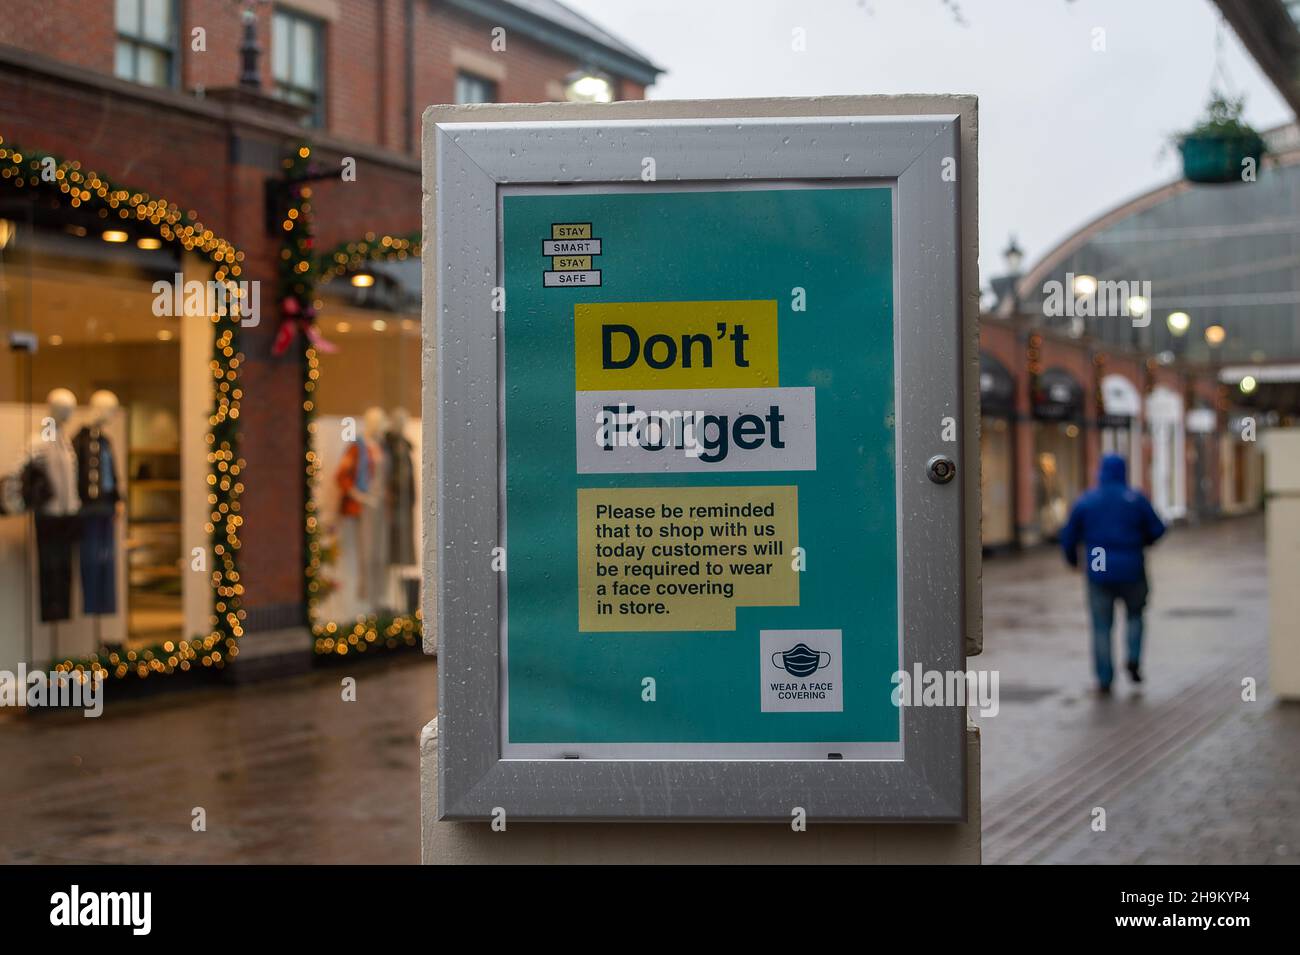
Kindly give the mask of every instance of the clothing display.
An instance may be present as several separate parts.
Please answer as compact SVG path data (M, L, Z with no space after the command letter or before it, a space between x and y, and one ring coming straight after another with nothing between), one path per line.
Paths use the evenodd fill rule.
M120 498L115 459L110 438L97 426L89 426L81 429L74 438L72 444L76 454L77 466L77 489L83 510L112 508Z
M62 428L55 430L53 440L48 440L45 432L34 435L19 470L25 506L35 517L40 618L42 622L54 622L69 619L71 615L72 550L79 533L80 500L77 488L77 464L75 451Z
M82 525L79 551L84 614L103 615L116 613L116 573L115 506L120 497L115 460L110 439L97 425L81 428L72 441L77 458L78 492L82 505Z
M48 515L37 514L35 518L37 549L40 618L42 622L55 622L70 619L71 613L72 549L78 535L80 520L76 515Z
M79 550L83 607L83 613L87 615L108 615L116 613L116 568L117 554L115 529L116 517L112 510L107 512L97 511L82 512Z
M413 446L400 432L392 431L385 436L386 455L388 463L387 517L389 530L389 562L393 565L404 566L416 563L414 533L414 511L416 500L415 466L413 459Z
M55 431L55 440L46 440L43 434L36 434L32 439L29 451L20 468L23 477L24 495L28 509L35 513L56 516L76 515L79 511L81 502L78 490L76 452L62 429Z
M343 517L356 519L357 527L344 535L345 545L351 545L355 552L349 557L356 562L356 596L366 602L371 610L378 609L387 591L388 526L384 514L388 468L383 445L368 438L363 438L349 444L336 475L336 482L341 492L340 513ZM382 493L372 493L372 489L379 489Z
M360 501L350 493L354 489L363 494L368 492L374 471L373 458L366 442L362 440L349 443L343 457L335 477L340 493L340 515L347 517L356 517L360 515L362 506Z
M361 541L359 595L369 602L370 608L377 611L387 609L389 585L388 573L389 529L385 488L388 484L389 464L383 445L368 438L365 442L374 465L372 490L362 508L360 540Z

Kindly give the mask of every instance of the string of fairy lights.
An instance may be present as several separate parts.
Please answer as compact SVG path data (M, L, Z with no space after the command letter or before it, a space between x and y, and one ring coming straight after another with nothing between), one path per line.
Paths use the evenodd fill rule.
M97 672L120 679L188 671L195 668L220 668L237 655L246 612L241 607L244 590L238 568L244 462L238 455L238 421L242 396L238 373L243 360L238 343L239 317L233 311L210 316L214 329L213 356L209 363L214 385L214 400L205 437L209 470L207 477L209 515L204 529L211 539L213 606L207 634L136 648L52 661L52 668L77 674L80 679ZM234 283L241 274L245 254L204 226L195 212L140 191L124 188L79 163L9 144L0 136L0 186L65 197L69 206L94 213L107 224L130 222L156 230L159 239L205 256L214 267L213 281Z
M324 561L316 496L316 487L321 465L320 456L315 450L315 393L320 374L320 362L316 349L309 343L303 353L303 445L305 449L304 537L305 569L305 597L315 653L325 656L342 657L354 653L365 653L379 648L390 649L418 646L423 619L420 610L408 615L364 615L349 621L320 621L318 611L325 587L323 576ZM313 295L316 287L337 277L358 272L367 262L404 260L421 255L419 233L401 236L366 233L362 240L346 243L321 256L311 271Z
M150 645L51 661L51 668L84 676L97 672L119 679L221 667L238 655L245 614L238 558L243 520L240 510L245 462L238 455L238 422L243 394L238 381L243 357L238 344L238 315L211 315L214 330L213 354L209 364L214 384L214 399L206 433L208 518L204 528L211 541L213 606L207 634ZM205 256L214 268L213 281L234 283L242 273L245 254L204 226L195 213L142 191L124 188L77 162L18 147L0 138L0 184L17 189L62 194L69 206L92 212L107 222L125 221L156 228L159 239ZM314 297L319 284L359 270L368 262L403 260L421 255L420 235L365 235L362 240L346 243L317 258L312 233L311 187L294 179L307 178L311 149L302 145L284 164L286 179L291 185L283 217L278 299L283 321L293 321L306 331L320 304ZM323 587L320 530L315 491L321 463L315 448L314 394L320 373L319 357L311 336L304 336L301 360L303 387L304 507L305 595L316 653L334 656L419 645L422 613L392 616L367 615L348 622L318 621L318 606Z

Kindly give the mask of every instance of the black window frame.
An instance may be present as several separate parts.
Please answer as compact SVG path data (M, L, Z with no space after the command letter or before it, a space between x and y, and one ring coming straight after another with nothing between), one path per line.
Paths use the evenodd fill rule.
M458 69L455 78L455 87L453 93L455 105L470 105L482 103L499 103L499 86L496 80L468 70ZM465 99L461 97L462 82L469 84L477 84L490 92L490 98L482 99Z
M148 38L143 32L146 0L129 0L136 5L140 34L124 33L118 21L118 0L114 0L114 61L113 74L117 78L155 88L176 89L179 83L180 39L180 0L169 0L165 5L170 12L170 38L164 43ZM140 78L139 63L139 53L142 48L163 54L167 59L166 81L162 84L147 83ZM120 45L128 45L132 53L131 75L125 76L118 72L117 51Z
M304 123L314 128L323 128L325 124L326 94L326 21L291 7L277 5L272 8L271 38L271 81L274 94L285 101L305 106L296 96L310 95L312 99L311 110ZM293 52L292 30L299 24L308 26L314 35L316 51L313 80L314 88L303 87L291 81L282 81L276 77L277 60L275 47L276 19L288 21L290 28L287 53L289 58L287 73L291 78L294 72L292 60Z

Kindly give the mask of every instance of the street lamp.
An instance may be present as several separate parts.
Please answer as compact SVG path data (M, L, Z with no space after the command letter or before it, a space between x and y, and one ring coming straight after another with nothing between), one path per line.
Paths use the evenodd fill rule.
M1169 314L1167 318L1167 326L1172 335L1179 337L1184 335L1189 328L1191 322L1190 317L1186 312L1180 311L1176 311Z
M1074 276L1073 285L1073 292L1076 297L1087 297L1096 293L1098 286L1097 280L1094 276L1087 274L1080 274Z
M1226 337L1226 332L1222 325L1215 324L1207 327L1204 333L1205 340L1210 347L1216 347L1222 344Z
M1013 276L1019 276L1022 263L1023 263L1023 251L1018 245L1013 234L1009 239L1009 244L1003 253L1008 269L1009 274Z
M261 90L261 79L259 63L261 52L257 37L257 18L253 4L265 0L251 0L241 11L242 33L239 49L240 59L239 85L245 89Z
M1241 380L1239 384L1240 391L1244 394L1251 394L1256 390L1257 382L1255 378L1250 375L1246 375Z
M614 91L613 84L609 76L592 68L583 68L570 73L565 80L565 97L568 102L609 103L614 100Z
M1012 313L1017 314L1020 310L1020 304L1018 286L1020 275L1020 271L1023 261L1023 250L1017 245L1014 235L1010 235L1008 247L1002 251L1008 270L1007 280L1009 281Z

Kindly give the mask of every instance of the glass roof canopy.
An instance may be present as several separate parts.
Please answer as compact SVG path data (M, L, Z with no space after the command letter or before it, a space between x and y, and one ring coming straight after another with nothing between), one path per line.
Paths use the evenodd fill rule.
M1089 225L1049 254L1020 283L1020 308L1048 325L1074 335L1088 334L1099 343L1138 348L1156 355L1195 363L1254 362L1300 359L1300 151L1259 169L1257 182L1223 185L1196 185L1181 181L1134 200ZM1145 315L1117 314L1112 306L1101 318L1041 314L1061 311L1051 299L1052 282L1061 283L1065 297L1087 291L1092 283L1077 276L1093 277L1110 296L1110 303L1136 295L1149 299ZM1170 330L1169 315L1183 311L1189 320L1183 335ZM1206 329L1218 325L1226 333L1217 348L1207 342ZM1099 292L1094 299L1103 305L1106 297Z

